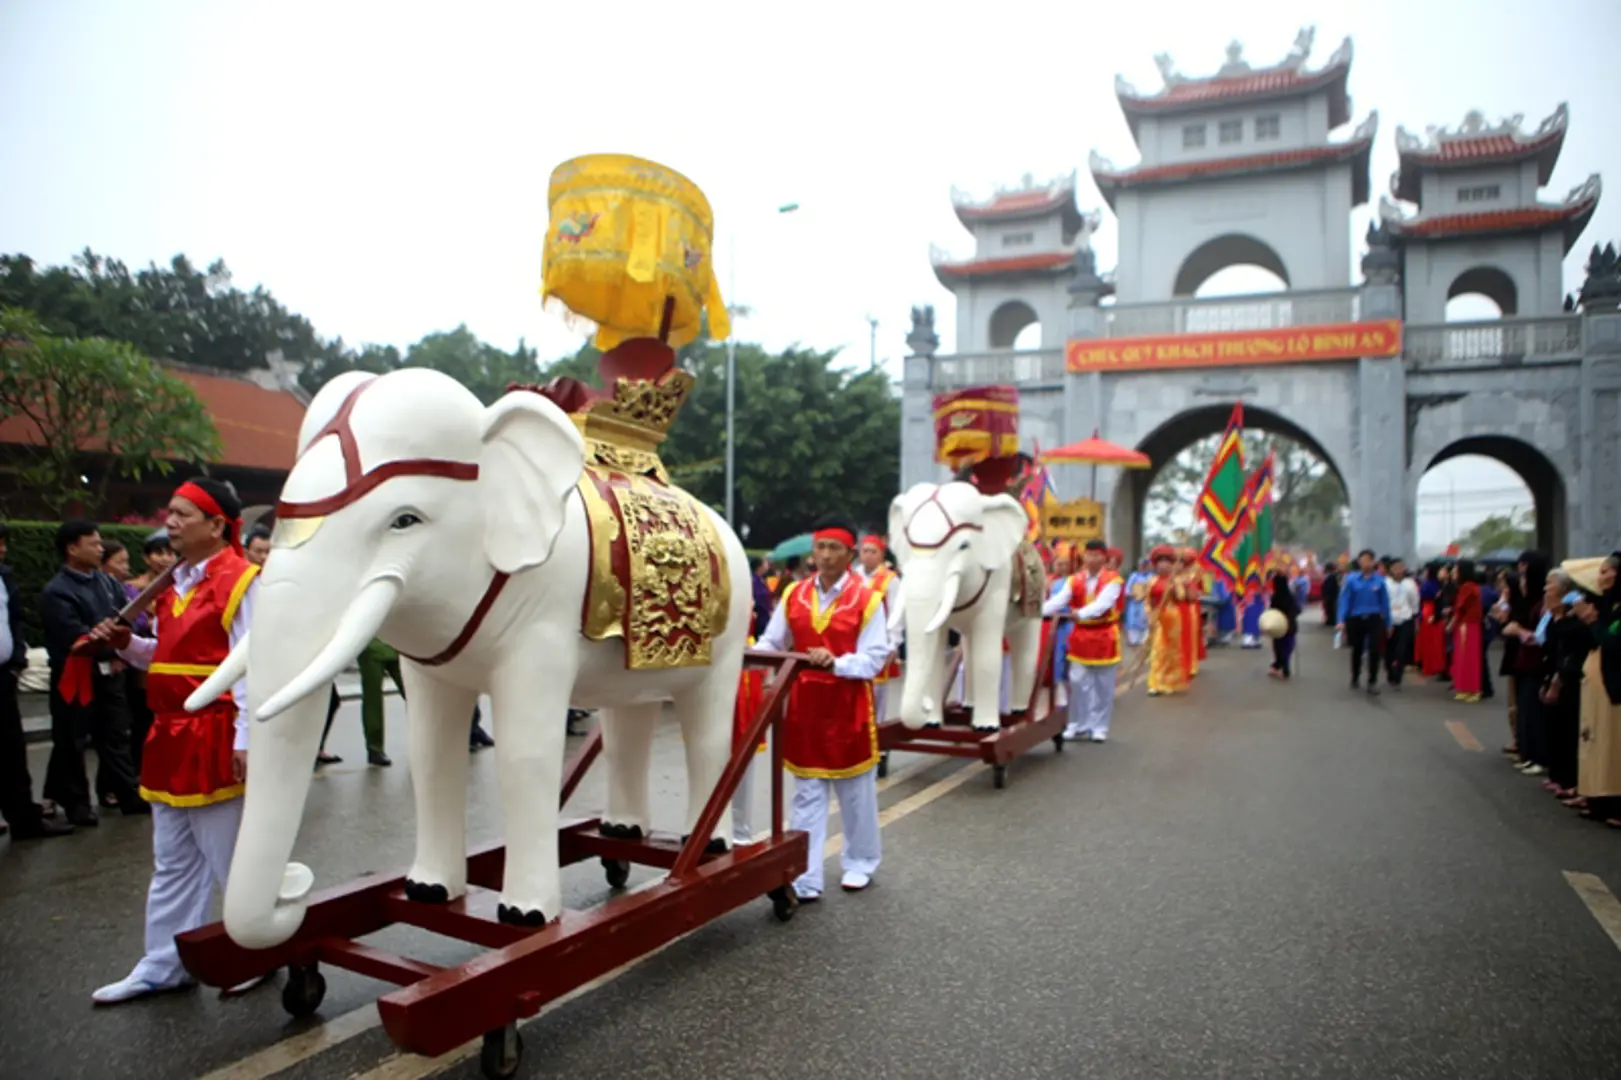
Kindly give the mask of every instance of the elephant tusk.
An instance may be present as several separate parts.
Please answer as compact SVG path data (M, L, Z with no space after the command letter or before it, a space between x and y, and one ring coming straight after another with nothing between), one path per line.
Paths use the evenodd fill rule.
M932 634L938 632L945 623L953 611L961 581L961 574L955 571L947 578L940 603L933 617L925 629L925 634Z
M270 719L310 694L329 685L365 648L377 634L401 591L402 584L394 578L378 578L362 588L345 612L328 643L307 667L261 705L255 715L260 722Z
M230 651L225 659L183 703L187 711L196 712L214 702L246 675L248 667L248 651L249 635L245 633L241 640Z

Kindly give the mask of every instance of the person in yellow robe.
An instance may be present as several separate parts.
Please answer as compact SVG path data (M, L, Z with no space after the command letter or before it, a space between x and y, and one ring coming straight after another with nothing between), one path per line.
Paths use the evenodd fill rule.
M1148 589L1150 644L1148 691L1150 697L1185 692L1189 684L1186 631L1187 589L1177 574L1177 552L1167 544L1153 549L1150 555L1155 575Z

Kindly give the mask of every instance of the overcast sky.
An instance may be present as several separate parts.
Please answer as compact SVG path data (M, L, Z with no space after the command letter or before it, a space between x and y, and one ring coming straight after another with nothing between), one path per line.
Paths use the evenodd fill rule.
M1064 2L975 5L828 2L808 7L755 3L455 3L4 0L0 6L0 249L60 263L86 245L139 266L183 251L200 265L223 256L242 287L262 283L329 337L401 345L465 321L480 337L509 348L522 336L548 358L574 350L581 336L538 302L547 177L558 162L582 153L619 150L680 169L708 194L719 222L717 261L725 288L735 239L736 302L754 309L740 333L775 349L796 341L868 359L869 314L879 319L878 355L897 373L912 304L934 303L944 352L952 349L952 300L929 268L930 243L967 255L972 241L951 212L951 185L986 194L1028 172L1044 178L1079 168L1081 207L1104 205L1085 169L1091 147L1126 165L1138 156L1112 92L1117 71L1145 90L1160 85L1153 54L1168 51L1184 74L1213 74L1234 37L1257 67L1280 60L1302 25L1316 24L1315 67L1350 33L1354 122L1376 107L1381 117L1372 170L1375 200L1395 166L1394 127L1456 126L1469 108L1535 123L1568 100L1572 126L1546 199L1557 200L1594 171L1621 178L1621 151L1611 110L1621 2L1589 0L1540 9L1523 3L1156 3L1149 8ZM1501 489L1519 483L1512 473L1460 460L1432 473L1424 492ZM1566 290L1578 288L1587 245L1621 235L1621 203L1608 196L1566 264ZM1115 264L1116 222L1108 213L1096 240L1100 269ZM1370 207L1347 222L1359 256ZM1421 540L1445 526L1421 514Z

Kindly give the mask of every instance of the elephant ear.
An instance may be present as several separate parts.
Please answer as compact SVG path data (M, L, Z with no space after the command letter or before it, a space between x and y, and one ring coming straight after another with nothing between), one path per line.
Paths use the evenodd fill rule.
M912 551L906 535L906 527L910 516L909 505L911 501L911 491L895 496L890 505L887 522L887 543L899 566L904 569L911 557Z
M1001 494L985 498L983 505L983 542L981 550L983 568L989 571L1007 565L1026 536L1030 520L1023 506L1011 495Z
M484 411L478 483L485 514L484 550L489 563L501 573L514 573L539 565L549 558L564 521L568 499L583 471L584 442L569 416L549 400L532 391L512 391Z

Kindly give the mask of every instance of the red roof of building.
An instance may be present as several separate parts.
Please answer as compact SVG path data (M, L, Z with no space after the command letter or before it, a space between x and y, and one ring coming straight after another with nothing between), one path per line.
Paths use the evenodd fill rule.
M1538 231L1562 226L1564 234L1564 250L1568 252L1586 226L1597 205L1599 194L1598 186L1590 181L1591 188L1562 206L1546 205L1402 219L1386 217L1386 223L1401 236L1434 239Z
M1061 251L1004 258L975 260L963 262L936 262L934 268L937 275L944 283L946 279L966 279L978 277L1047 272L1070 267L1074 260L1074 253Z
M1433 135L1427 145L1398 127L1397 135L1399 169L1392 183L1392 192L1399 198L1421 205L1421 178L1425 171L1464 168L1513 163L1533 159L1538 162L1538 184L1548 184L1559 158L1567 126L1567 110L1563 104L1529 137L1521 136L1517 122L1507 122L1495 129L1485 130L1477 134L1466 131L1450 134L1443 131ZM1469 122L1479 125L1478 114L1471 114Z
M971 231L977 222L1008 221L1040 217L1056 212L1061 216L1064 243L1071 242L1087 222L1087 217L1075 205L1075 181L1072 175L1045 188L1000 192L987 202L974 202L964 193L953 190L953 205L960 222Z
M292 466L296 453L297 436L306 405L290 392L267 389L245 379L226 374L206 373L188 369L170 368L171 372L189 384L203 404L219 435L223 453L219 465L286 473ZM15 415L0 421L0 443L38 444L38 434L30 422Z
M1286 170L1344 161L1353 163L1353 205L1360 205L1367 201L1370 192L1369 159L1373 137L1369 134L1354 141L1261 154L1181 162L1157 166L1116 169L1096 157L1091 167L1095 181L1112 208L1116 190L1187 181Z
M1246 102L1294 96L1324 89L1330 91L1329 128L1334 129L1350 120L1350 101L1346 88L1351 60L1350 41L1348 37L1323 68L1309 72L1301 69L1303 54L1293 63L1260 70L1244 70L1202 78L1177 77L1157 94L1142 94L1119 78L1116 83L1116 96L1135 136L1138 116L1192 111Z

